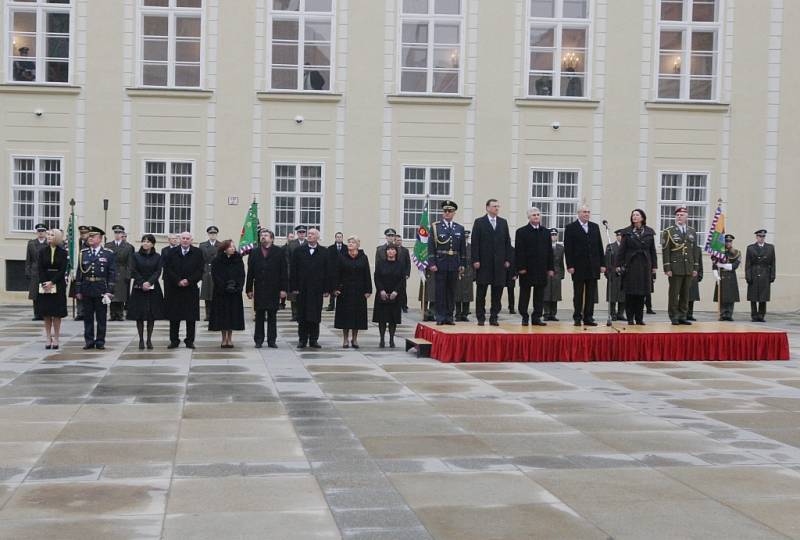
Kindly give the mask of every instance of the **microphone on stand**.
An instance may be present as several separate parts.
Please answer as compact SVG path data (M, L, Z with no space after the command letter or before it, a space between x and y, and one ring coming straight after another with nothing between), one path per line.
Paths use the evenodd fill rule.
M610 295L607 290L608 304L608 315L607 319L606 326L611 327L612 325L611 308L611 304ZM602 222L603 226L604 224L608 244L611 244L610 237L608 221L604 219ZM610 285L610 279L607 279L607 289ZM607 268L606 271L611 273L611 268Z

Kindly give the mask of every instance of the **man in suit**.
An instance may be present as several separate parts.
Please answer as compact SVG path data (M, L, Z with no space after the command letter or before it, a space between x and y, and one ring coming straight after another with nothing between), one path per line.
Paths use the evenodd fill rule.
M661 234L663 269L669 280L668 301L668 315L673 325L692 325L687 319L688 313L689 292L693 278L697 277L699 264L695 259L697 239L695 230L687 225L688 217L688 210L684 207L678 207L675 211L675 224L663 230Z
M169 243L162 248L160 253L163 261L167 255L171 250L179 245L180 238L178 234L170 233L167 238Z
M507 221L499 215L501 204L495 199L490 199L485 203L486 215L476 219L473 225L471 243L471 264L475 270L476 292L476 316L479 326L484 326L486 310L485 306L487 289L491 287L490 313L489 320L490 325L497 326L499 313L502 307L501 300L503 289L506 285L507 269L511 266L512 256L512 249L509 230Z
M38 273L39 251L43 249L48 245L46 239L47 227L41 223L35 226L36 234L36 238L29 240L27 244L25 267L25 276L29 281L29 293L28 298L33 301L33 316L32 320L37 321L42 320L38 307L38 292L39 286Z
M168 348L173 349L179 346L179 330L181 321L186 321L186 337L184 341L187 348L194 349L196 323L200 318L198 285L202 278L204 265L202 252L196 247L192 246L193 238L191 232L181 232L179 245L168 252L164 266L165 315L170 322L170 343Z
M774 281L776 276L776 265L774 245L764 242L767 233L766 229L755 230L756 242L747 247L745 263L745 274L747 285L747 299L751 304L751 320L755 322L765 322L766 304L770 299L771 285Z
M116 275L115 254L102 246L102 238L105 234L103 230L92 226L88 233L88 247L81 250L78 260L76 276L76 298L83 304L85 349L104 349L107 321L107 307L112 301L116 282Z
M593 317L594 303L598 300L597 283L601 274L605 273L603 245L598 225L590 220L591 212L587 205L583 205L578 209L577 220L565 226L564 235L564 244L567 272L572 276L573 286L573 318L575 326L580 326L582 321L585 326L598 326Z
M254 301L255 317L254 341L256 348L262 348L265 336L264 331L265 315L267 320L267 343L269 348L276 348L277 329L276 316L281 299L286 297L288 286L288 280L286 260L283 248L274 245L274 233L267 229L262 229L259 234L260 245L251 251L248 259L245 291L248 298Z
M435 317L437 325L454 325L454 315L456 287L459 276L463 274L466 263L465 231L463 226L454 221L457 204L449 199L441 203L443 215L441 220L433 222L431 229L431 245L429 242L429 267L435 276Z
M292 264L294 251L300 247L306 244L307 227L303 225L298 225L294 227L295 238L287 239L286 249L287 265L289 273L289 279L292 280L291 275L294 271ZM288 297L291 307L291 322L297 322L297 314L296 295L291 291Z
M110 313L109 319L112 321L124 321L124 305L128 298L128 293L132 270L134 247L126 241L125 230L122 225L113 225L112 230L116 239L105 244L105 248L113 252L115 261L116 283L114 289L114 295L109 309Z
M558 242L558 230L554 228L549 229L553 253L554 265L554 275L548 277L548 282L544 290L544 320L549 321L558 321L556 316L557 312L557 304L562 299L561 288L561 281L565 278L564 255L564 247L562 243Z
M341 232L335 232L335 242L329 246L328 245L327 251L330 258L330 268L334 268L337 263L337 258L342 254L346 253L347 249L346 245L344 244L343 233ZM336 295L330 295L328 305L326 309L328 311L335 311L336 299Z
M331 288L331 279L330 258L325 247L318 244L319 238L319 231L312 227L308 232L308 240L294 250L292 257L290 280L290 289L295 297L299 337L298 348L302 349L308 346L315 349L322 348L318 343L323 301L323 297L328 295Z
M544 290L550 277L554 276L554 265L553 250L551 246L549 230L542 225L540 208L532 207L527 212L529 222L525 226L518 228L515 234L515 253L514 258L516 271L519 275L520 289L518 310L521 317L521 324L526 327L529 323L528 308L531 290L533 290L533 312L531 322L534 326L545 326L546 322L542 322Z
M211 273L211 264L217 253L218 244L217 237L219 230L214 224L206 228L207 240L199 244L198 247L203 254L204 268L200 296L204 303L205 313L204 320L208 322L210 314L211 306L213 299L213 279Z

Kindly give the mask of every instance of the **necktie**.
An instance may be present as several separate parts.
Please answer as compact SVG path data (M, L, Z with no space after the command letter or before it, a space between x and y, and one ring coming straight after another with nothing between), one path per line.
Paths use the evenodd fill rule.
M496 230L496 223L495 219L491 219L490 222L491 220L491 224L494 230L495 228Z

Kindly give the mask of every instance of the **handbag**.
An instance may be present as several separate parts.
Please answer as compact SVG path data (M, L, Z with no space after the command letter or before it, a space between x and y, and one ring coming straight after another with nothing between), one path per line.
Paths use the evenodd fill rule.
M39 284L38 290L38 294L56 294L57 292L57 285L53 284L50 290L45 290L43 284Z

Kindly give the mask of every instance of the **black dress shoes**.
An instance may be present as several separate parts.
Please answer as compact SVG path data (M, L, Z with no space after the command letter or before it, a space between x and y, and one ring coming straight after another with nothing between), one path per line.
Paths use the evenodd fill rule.
M179 344L178 342L170 342L167 348L169 349L173 349L178 348Z
M94 343L88 343L84 345L83 348L85 350L93 349L95 347Z
M255 348L259 349L263 347L263 344L261 343L255 343Z
M485 326L485 321L483 320L478 320L477 323L478 326Z
M321 349L322 347L317 342L313 342L309 344L309 347L313 349Z
M591 321L584 321L584 326L590 326L594 327L598 326L598 323L593 320L589 320Z
M189 349L195 349L195 346L193 342L187 342L186 344L185 342L185 347Z
M268 342L268 347L271 348L278 348L275 342Z
M538 319L535 319L531 321L531 325L536 326L546 326L546 323Z

